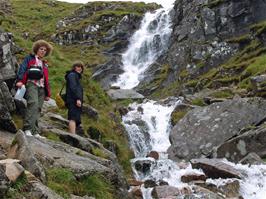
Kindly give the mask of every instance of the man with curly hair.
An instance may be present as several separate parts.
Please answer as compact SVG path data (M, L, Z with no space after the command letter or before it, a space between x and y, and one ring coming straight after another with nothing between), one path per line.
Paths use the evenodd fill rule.
M38 40L33 44L32 49L33 53L26 56L23 61L20 65L17 75L17 79L16 86L20 89L24 84L26 88L25 98L27 102L27 107L23 123L23 129L26 135L29 136L35 135L35 137L41 137L39 134L38 121L44 101L44 100L48 101L51 95L49 83L48 70L48 65L46 60L43 60L43 58L49 55L52 51L53 47L47 42L43 40Z

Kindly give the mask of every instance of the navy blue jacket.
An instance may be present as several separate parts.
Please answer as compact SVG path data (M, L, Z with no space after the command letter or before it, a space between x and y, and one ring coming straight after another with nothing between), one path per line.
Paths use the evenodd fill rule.
M65 76L66 82L66 104L76 104L77 99L78 100L82 100L80 101L83 102L83 88L80 82L81 78L81 74L75 71L75 70L67 71L67 72Z

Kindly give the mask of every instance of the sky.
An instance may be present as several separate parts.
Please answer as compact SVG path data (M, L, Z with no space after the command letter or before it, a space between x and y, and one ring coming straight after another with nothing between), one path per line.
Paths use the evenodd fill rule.
M60 0L58 1L62 1L74 3L85 3L93 1L127 1L142 2L148 3L155 2L162 5L164 7L171 7L171 6L174 2L176 0Z

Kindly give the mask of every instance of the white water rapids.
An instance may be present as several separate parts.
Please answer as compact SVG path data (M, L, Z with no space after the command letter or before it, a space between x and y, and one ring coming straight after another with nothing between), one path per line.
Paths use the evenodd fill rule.
M144 181L149 180L153 180L158 184L161 182L166 182L170 185L178 188L189 187L190 185L181 182L181 176L191 173L203 173L199 170L192 169L190 164L186 169L181 168L177 163L168 159L167 150L170 145L169 138L169 134L171 129L170 120L170 116L175 107L181 100L172 98L164 101L157 102L150 100L146 100L140 104L134 103L130 105L130 110L127 115L123 116L123 123L128 133L131 148L134 152L135 156L131 161L136 180ZM169 10L160 9L153 13L146 13L139 30L132 36L128 50L124 53L122 58L125 73L122 74L114 85L124 89L132 88L136 87L143 78L143 74L148 68L167 48L168 42L171 32L171 23L169 15ZM243 165L230 163L225 160L224 161L245 174L245 178L240 181L240 194L246 199L266 199L266 166L262 165L254 166ZM145 161L151 165L148 172L144 172L136 169L135 165L139 162ZM144 199L152 199L151 193L152 188L145 188L143 184L141 187ZM206 183L214 184L218 186L222 185L231 179L221 180L223 179L208 179ZM155 151L159 153L159 160L145 157L150 151ZM196 196L195 198L202 199Z

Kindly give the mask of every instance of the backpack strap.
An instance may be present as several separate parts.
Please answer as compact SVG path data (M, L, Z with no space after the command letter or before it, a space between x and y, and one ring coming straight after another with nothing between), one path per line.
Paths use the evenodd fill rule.
M64 82L60 91L59 94L62 95L63 90L65 86L65 82Z

